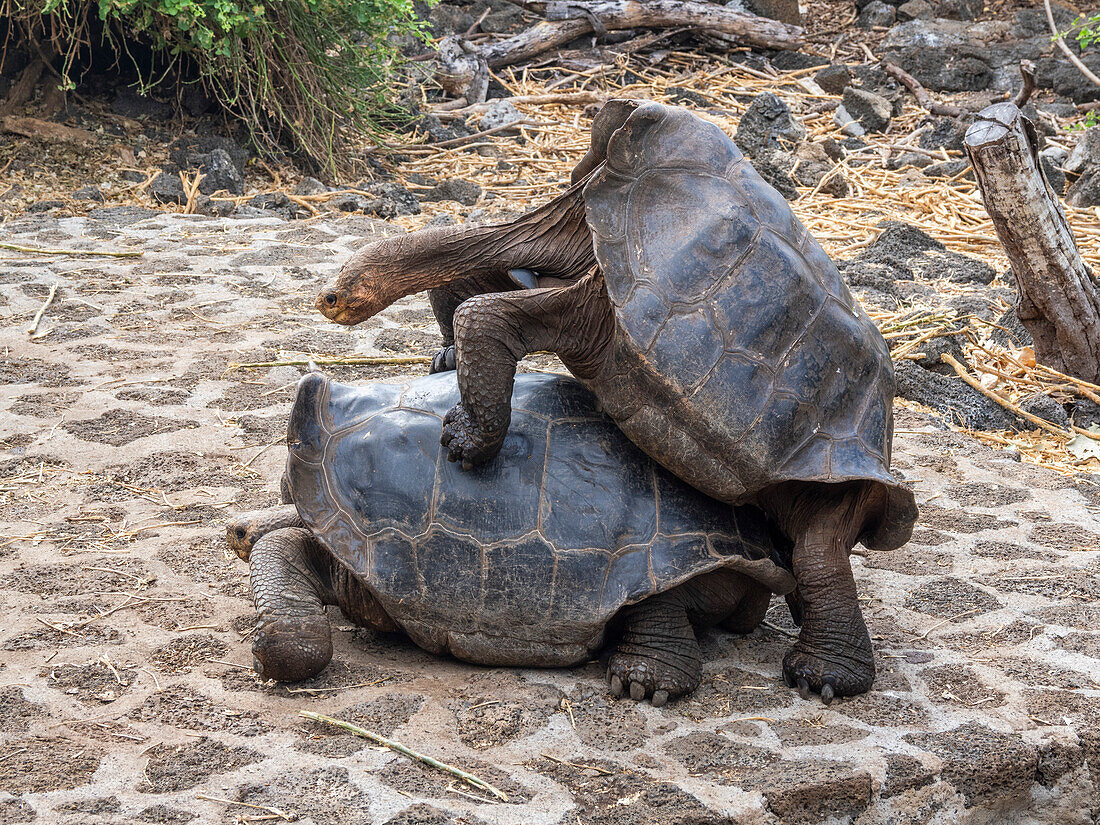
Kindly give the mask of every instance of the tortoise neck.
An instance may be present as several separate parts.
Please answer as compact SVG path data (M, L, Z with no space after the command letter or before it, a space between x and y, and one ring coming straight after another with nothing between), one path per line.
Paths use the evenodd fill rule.
M381 242L374 252L389 263L386 291L397 298L469 278L474 275L503 274L514 268L532 269L540 275L574 280L588 271L595 262L590 231L585 220L584 203L580 185L575 185L546 205L506 223L463 225L427 229Z

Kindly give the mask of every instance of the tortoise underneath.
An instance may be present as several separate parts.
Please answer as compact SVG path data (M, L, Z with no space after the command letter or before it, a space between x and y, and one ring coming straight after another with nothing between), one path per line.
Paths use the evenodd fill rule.
M422 649L488 665L569 666L587 661L610 644L608 675L612 691L660 704L697 687L702 657L693 630L718 623L731 632L748 633L762 621L773 594L793 591L788 544L757 507L729 507L694 490L640 452L596 406L594 397L577 382L564 376L519 375L512 395L512 423L499 456L469 473L448 462L439 440L443 417L459 397L454 374L430 376L402 385L343 386L313 372L301 380L288 431L289 452L285 490L294 505L244 515L229 527L229 543L248 562L259 625L253 647L255 669L263 676L286 681L303 679L324 669L333 653L325 604L337 604L351 621L385 631L404 631Z

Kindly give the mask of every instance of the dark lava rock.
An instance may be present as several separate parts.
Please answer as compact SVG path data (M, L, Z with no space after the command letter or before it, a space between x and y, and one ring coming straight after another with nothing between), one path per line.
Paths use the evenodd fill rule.
M206 135L202 136L187 134L174 141L169 148L169 159L181 169L189 171L195 171L208 161L208 156L215 150L220 149L228 154L233 164L243 176L249 156L249 152L230 139L220 135Z
M756 96L739 122L734 139L739 149L755 161L761 150L773 148L783 148L792 149L806 137L806 129L792 114L788 106L772 92L765 92Z
M852 77L851 72L847 66L839 63L829 65L817 72L814 76L815 82L828 94L840 95L846 86L850 84Z
M796 71L828 65L829 61L824 57L797 51L776 51L769 54L768 59L774 68L784 71Z
M932 164L922 170L925 176L933 178L955 178L958 176L962 176L972 180L973 176L972 171L968 177L961 174L969 169L970 165L969 161L965 159L960 159Z
M416 195L406 188L394 182L384 182L369 185L366 189L374 196L367 211L382 219L388 220L401 215L413 215L421 213L420 202Z
M791 156L784 152L776 150L759 149L753 160L753 166L763 179L780 193L786 199L791 201L796 200L799 196L790 172L794 165Z
M461 179L448 179L420 196L420 200L429 202L448 201L455 201L463 205L472 206L476 204L482 193L481 187L476 183Z
M888 165L889 169L898 170L911 167L923 169L931 165L933 161L928 155L912 152L907 152L890 158Z
M1072 410L1072 415L1073 423L1077 426L1087 429L1094 424L1100 426L1100 405L1088 399L1078 399L1074 404Z
M1075 175L1081 175L1093 169L1100 169L1100 127L1094 127L1086 130L1079 136L1077 141L1064 164L1065 171Z
M879 0L873 0L861 9L857 23L864 29L882 28L888 28L894 24L897 14L894 7Z
M336 196L328 200L326 204L328 208L345 212L365 212L369 209L371 202L368 198L362 195L354 193L345 193Z
M936 91L981 91L989 87L994 78L994 67L988 62L989 48L986 43L973 36L965 23L949 20L936 19L932 20L912 20L893 27L880 46L881 54L906 70L927 88Z
M1058 197L1061 197L1065 191L1067 180L1065 173L1062 168L1050 155L1041 153L1039 156L1040 165L1044 176L1051 188Z
M970 124L974 121L974 117L964 116L959 118L947 117L936 118L932 123L931 128L921 134L918 145L922 148L931 150L943 148L949 150L962 151L965 133Z
M288 196L282 192L257 194L248 201L248 205L258 209L271 210L277 210L286 207L290 202Z
M203 177L199 184L199 191L207 195L220 191L225 191L234 195L240 195L244 193L244 179L228 152L223 149L213 149L199 168L199 172Z
M317 179L312 177L305 177L295 186L294 195L309 195L324 194L333 190Z
M923 358L909 360L923 368L942 375L955 375L953 368L942 361L942 354L949 354L961 362L965 363L965 354L958 336L951 335L932 338L920 344L918 348L919 352L924 354Z
M844 89L841 103L845 110L868 132L884 132L890 124L892 116L892 106L889 100L873 92L850 86Z
M934 7L934 16L938 18L963 21L974 21L983 10L983 0L937 0Z
M142 172L134 170L123 170L120 174L121 179L127 182L134 183L143 183L147 176Z
M1076 208L1085 208L1100 205L1100 168L1081 176L1074 184L1069 187L1065 197L1066 203Z
M73 195L74 199L100 202L104 202L105 198L101 190L94 186L89 185L76 190Z
M1005 430L1021 426L1027 429L1031 427L959 379L931 372L909 361L895 363L896 396L922 404L936 410L957 425L982 430Z
M472 27L477 20L463 8L445 3L442 3L433 7L428 15L433 34L438 37L454 34L462 34Z
M1063 428L1069 425L1069 417L1063 407L1049 396L1041 393L1036 393L1023 400L1019 405L1022 410Z
M195 208L197 213L213 217L228 217L234 214L237 209L237 205L234 200L222 198L212 198L208 196L200 196L197 201Z
M149 192L152 198L161 204L183 204L188 201L179 175L167 172L161 172L154 179L149 188Z
M1020 321L1014 309L1009 309L994 321L995 327L990 336L990 340L1002 346L1014 348L1020 348L1033 345L1033 338Z
M909 0L898 7L897 12L898 19L905 21L917 19L926 19L934 17L934 10L930 3L925 0Z
M953 730L934 734L911 734L903 738L910 743L935 754L943 761L941 776L965 795L970 804L981 803L1015 797L1026 797L1035 781L1039 763L1037 748L1017 735L997 732L974 723L969 723Z
M843 197L848 194L849 186L843 174L839 172L829 156L822 141L814 143L803 143L794 154L799 163L792 173L796 183L802 186L813 187L820 186L820 190L834 197Z
M66 205L64 201L56 200L44 200L37 201L29 205L26 210L29 213L41 213L56 209L64 208Z
M415 124L417 130L428 135L430 142L441 142L473 134L473 130L466 125L465 121L458 119L451 121L450 126L444 126L440 118L435 115L424 115Z

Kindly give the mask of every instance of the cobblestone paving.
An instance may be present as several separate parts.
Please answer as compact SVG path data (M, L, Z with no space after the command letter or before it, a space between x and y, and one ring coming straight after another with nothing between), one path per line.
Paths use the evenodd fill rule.
M117 208L74 219L25 218L2 225L6 241L33 246L142 251L141 258L95 258L0 251L0 380L0 823L273 822L277 813L314 823L583 823L814 823L1095 822L1100 800L1092 771L1100 771L1100 500L1095 487L1017 461L900 409L895 464L915 483L923 515L913 542L899 551L853 559L864 608L876 646L879 676L872 693L828 706L802 700L779 682L790 619L777 601L767 626L742 639L717 632L704 636L704 681L694 696L661 709L609 699L598 663L568 671L481 668L431 657L402 641L340 625L333 664L311 682L289 687L259 683L248 667L252 615L245 568L222 550L226 515L272 503L284 449L279 442L299 368L230 369L233 364L309 355L432 353L438 340L425 300L404 300L362 330L326 326L310 307L317 286L355 246L389 228L359 216L288 224L272 219L219 220ZM484 777L509 793L504 805L404 757L296 717L301 708L347 718ZM406 368L333 367L341 381L408 376ZM32 340L25 329L55 283L59 289Z

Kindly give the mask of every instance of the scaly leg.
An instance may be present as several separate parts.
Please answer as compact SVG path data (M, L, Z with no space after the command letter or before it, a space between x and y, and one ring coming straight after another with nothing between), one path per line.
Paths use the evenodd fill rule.
M250 560L251 588L259 622L253 644L254 668L262 677L282 681L297 681L315 675L327 665L332 656L331 630L324 605L333 601L328 584L321 575L324 550L307 530L299 528L283 528L264 535L252 550Z
M849 561L849 554L866 526L866 514L871 504L863 484L832 485L793 484L773 493L769 503L782 528L794 541L793 568L803 613L799 639L785 657L783 664L784 677L789 685L798 687L805 697L816 691L827 705L834 696L854 695L868 691L874 679L875 667L871 642L859 605L857 591Z
M771 594L762 584L741 574L726 570L719 570L696 578L672 590L637 603L624 611L625 624L623 634L608 664L608 676L612 693L617 697L627 693L638 702L648 696L654 706L661 706L669 699L691 692L698 686L701 677L702 657L694 630L719 623L728 629L737 628L736 632L748 632L759 623L767 609Z
M462 461L465 468L488 461L498 453L510 423L511 397L517 362L529 353L542 350L554 351L581 381L598 375L609 353L614 325L612 309L599 274L586 276L571 286L478 296L463 303L455 313L458 382L462 400L445 417L441 440L451 461Z
M429 290L428 297L443 339L443 347L433 358L428 374L433 374L456 369L455 351L454 315L457 308L465 301L478 295L507 291L515 286L512 281L496 273L488 273L457 281Z

